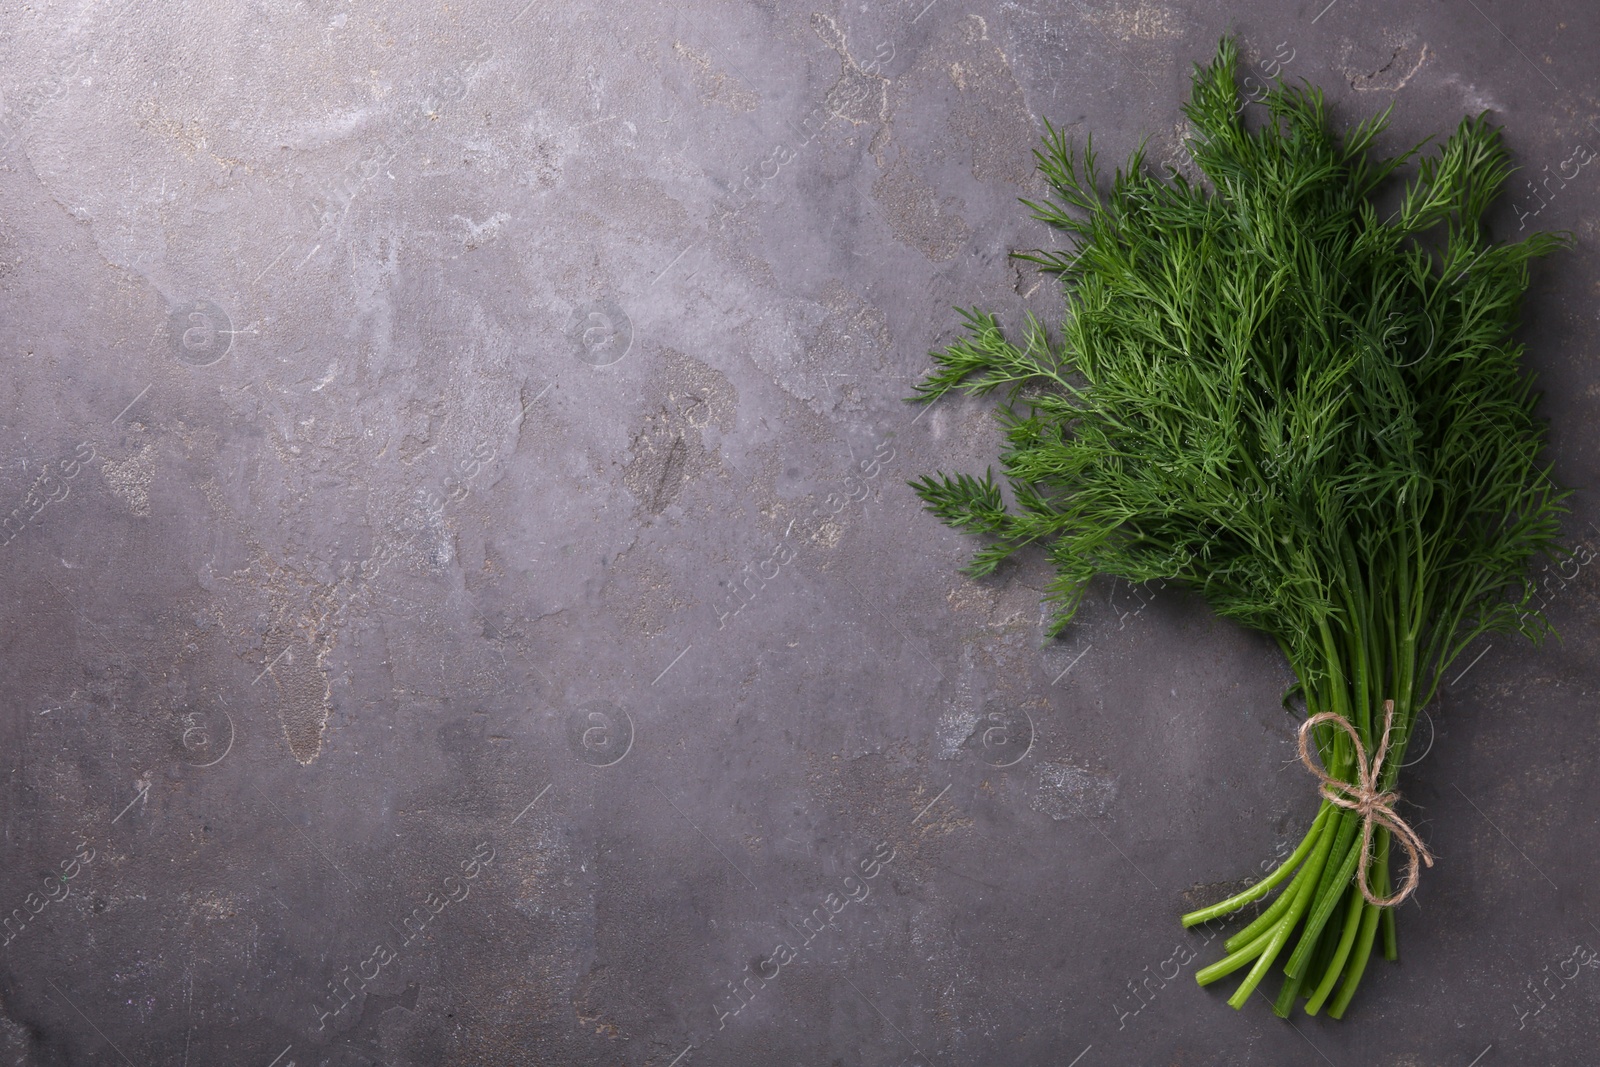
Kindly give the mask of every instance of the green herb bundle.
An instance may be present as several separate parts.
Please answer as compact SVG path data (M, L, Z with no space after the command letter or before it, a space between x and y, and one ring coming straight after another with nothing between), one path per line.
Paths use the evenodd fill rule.
M1397 957L1392 903L1414 886L1415 851L1401 893L1390 894L1397 778L1417 712L1431 700L1447 667L1479 634L1513 631L1541 641L1549 626L1532 604L1531 560L1556 553L1564 497L1539 463L1545 432L1513 338L1531 259L1564 245L1566 236L1537 233L1513 244L1490 241L1482 218L1512 170L1498 133L1483 117L1464 120L1434 153L1379 157L1372 151L1389 111L1336 134L1319 90L1279 82L1265 94L1266 121L1250 129L1236 83L1236 46L1224 39L1214 62L1194 70L1188 149L1205 182L1151 174L1141 148L1103 191L1090 141L1079 154L1054 127L1035 154L1054 199L1024 202L1038 219L1074 238L1071 248L1023 256L1061 279L1067 307L1058 342L1030 315L1019 342L1007 340L993 315L965 310L966 335L940 352L916 399L999 391L1009 506L993 476L939 475L911 483L930 510L950 525L989 537L966 571L982 577L1023 546L1039 543L1053 562L1054 634L1073 618L1092 576L1178 583L1198 593L1219 613L1275 637L1298 680L1283 699L1304 698L1304 730L1332 784L1300 846L1273 873L1238 896L1183 917L1187 926L1229 914L1283 887L1273 903L1226 943L1229 956L1197 973L1202 985L1249 966L1230 1004L1240 1008L1277 961L1286 975L1274 1008L1343 1015L1379 938L1386 958Z

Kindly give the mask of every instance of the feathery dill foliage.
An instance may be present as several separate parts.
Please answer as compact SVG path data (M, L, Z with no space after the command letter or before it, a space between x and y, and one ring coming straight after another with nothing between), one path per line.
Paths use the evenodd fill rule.
M1010 507L992 476L940 475L911 483L931 511L949 524L990 538L966 570L983 576L1023 546L1039 543L1058 572L1050 588L1057 632L1073 618L1092 575L1177 582L1200 593L1219 613L1274 636L1291 664L1309 712L1336 711L1355 725L1369 754L1378 746L1385 700L1395 701L1394 733L1382 781L1391 790L1416 711L1431 699L1448 664L1480 633L1515 630L1539 641L1549 626L1531 604L1530 560L1555 550L1563 498L1539 463L1545 433L1513 339L1530 260L1566 244L1566 236L1537 233L1520 242L1493 243L1482 219L1512 169L1498 132L1483 117L1465 119L1434 154L1376 158L1371 148L1390 111L1334 133L1319 90L1279 83L1266 94L1267 122L1248 130L1235 81L1236 46L1225 39L1209 67L1195 66L1189 150L1206 183L1150 173L1141 148L1104 190L1090 141L1079 154L1054 127L1035 154L1054 199L1026 203L1036 218L1075 238L1072 249L1023 256L1061 279L1067 307L1058 343L1030 316L1019 341L1007 340L993 315L965 310L966 336L939 353L916 398L929 403L952 390L1000 395ZM1385 955L1394 956L1393 913L1355 898L1350 838L1354 817L1323 811L1295 861L1318 887L1305 901L1306 931L1278 1013L1286 1014L1304 980L1326 979L1307 1010L1318 1009L1341 972L1347 979L1330 1013L1340 1014L1359 980L1382 911ZM1350 781L1355 756L1343 731L1320 730L1317 744L1327 770ZM1382 218L1373 198L1416 158L1397 208ZM1370 883L1380 895L1388 884L1388 834L1379 830ZM1335 921L1310 929L1326 893L1346 902L1346 935ZM1272 956L1264 945L1236 1002L1246 1000ZM1306 977L1309 956L1331 972Z

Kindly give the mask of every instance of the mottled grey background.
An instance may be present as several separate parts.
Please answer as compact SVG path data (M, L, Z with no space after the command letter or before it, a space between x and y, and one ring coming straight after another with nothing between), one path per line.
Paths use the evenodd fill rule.
M966 306L1054 315L1060 300L1007 254L1051 241L1016 202L1040 192L1030 156L1045 119L1096 137L1109 164L1148 136L1154 160L1177 160L1190 67L1234 31L1251 62L1320 83L1344 120L1396 103L1395 147L1491 108L1523 168L1494 225L1572 229L1578 247L1538 266L1526 334L1547 397L1557 478L1575 488L1570 541L1600 544L1593 496L1599 167L1571 162L1600 144L1599 19L1581 2L1085 3L642 4L72 0L7 8L0 18L0 310L7 329L0 481L3 642L0 1060L14 1064L460 1065L1422 1065L1594 1064L1599 1029L1600 863L1596 863L1595 567L1550 576L1548 606L1564 644L1484 643L1432 711L1437 740L1404 779L1409 809L1439 860L1401 916L1402 963L1375 961L1346 1021L1274 1019L1264 998L1237 1014L1191 976L1218 951L1176 918L1283 853L1315 810L1311 778L1295 765L1279 654L1179 591L1098 584L1075 627L1044 641L1037 557L981 583L957 575L972 545L922 513L905 480L940 467L981 472L998 447L987 403L902 401Z

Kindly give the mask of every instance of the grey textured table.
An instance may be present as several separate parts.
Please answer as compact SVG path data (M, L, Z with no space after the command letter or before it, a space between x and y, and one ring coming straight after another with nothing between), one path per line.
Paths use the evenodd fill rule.
M1007 254L1051 241L1016 201L1040 193L1030 157L1046 117L1120 160L1148 133L1153 159L1176 159L1190 67L1234 31L1251 65L1320 83L1343 120L1396 103L1395 146L1491 108L1522 166L1494 226L1572 229L1578 247L1538 266L1526 337L1546 398L1557 478L1575 488L1570 543L1600 545L1593 504L1598 168L1567 177L1579 146L1600 146L1599 18L1582 3L968 3L637 5L69 0L0 14L0 301L6 332L0 491L4 519L0 1060L8 1064L461 1065L1495 1065L1600 1063L1600 942L1593 567L1549 575L1548 607L1565 643L1484 642L1445 689L1403 788L1438 862L1400 916L1401 963L1375 962L1346 1021L1274 1019L1264 998L1237 1014L1191 978L1218 950L1175 918L1283 853L1316 807L1278 699L1288 673L1270 642L1222 623L1182 591L1097 582L1076 625L1045 641L1036 556L978 583L956 573L973 546L919 510L908 477L993 463L998 435L986 402L902 402L967 305L1055 317L1060 297Z

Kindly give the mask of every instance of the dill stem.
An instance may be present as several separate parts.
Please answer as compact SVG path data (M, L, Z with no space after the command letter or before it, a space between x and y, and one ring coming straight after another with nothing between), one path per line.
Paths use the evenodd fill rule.
M1269 930L1256 938L1248 945L1237 951L1232 952L1221 960L1197 971L1196 976L1197 984L1204 986L1235 971L1260 955L1267 947L1276 931Z
M1286 973L1291 977L1302 977L1320 935L1345 889L1350 885L1357 865L1361 859L1361 844L1358 833L1361 821L1358 816L1352 815L1343 819L1332 855L1339 860L1337 867L1331 862L1327 864L1309 910L1309 916L1300 941L1286 966Z
M1277 998L1273 1004L1274 1014L1281 1018L1287 1018L1290 1013L1304 981L1304 973L1287 975Z
M1329 1016L1336 1019L1341 1018L1358 987L1370 955L1374 939L1384 908L1377 907L1363 900L1364 914L1343 984L1328 1011ZM1389 894L1387 838L1376 851L1370 880L1374 896L1381 898Z
M1375 657L1369 657L1368 643L1375 635L1377 627L1370 613L1371 606L1356 558L1355 548L1347 537L1341 539L1340 550L1345 572L1338 577L1338 584L1345 586L1347 631L1355 676L1347 681L1351 689L1351 702L1355 712L1354 717L1346 716L1356 727L1363 743L1370 745L1371 739L1369 668L1376 667ZM1330 665L1336 671L1339 665L1334 660Z
M1380 931L1383 939L1382 949L1385 959L1392 961L1398 960L1398 948L1395 924L1395 907L1382 908ZM1374 835L1375 845L1375 864L1384 871L1384 880L1387 885L1390 847L1392 836L1388 830L1380 828Z
M1344 968L1360 927L1365 904L1358 887L1351 884L1346 890L1348 899L1344 927L1337 947L1322 978L1305 1005L1305 1011L1310 1015L1316 1015L1328 997Z
M1336 1019L1342 1018L1344 1012L1357 989L1369 958L1374 937L1382 910L1362 900L1362 917L1354 948L1347 967L1343 984L1328 1011L1329 1016Z
M1331 849L1335 835L1323 831L1316 849L1303 872L1306 876L1288 909L1276 924L1271 940L1254 965L1244 981L1227 1002L1236 1009L1242 1008L1265 975L1305 911Z
M1233 896L1213 905L1187 913L1182 918L1182 925L1187 928L1223 916L1241 908L1265 895L1294 871L1312 848L1328 816L1331 805L1324 803L1304 837L1293 853L1262 881Z
M1303 881L1312 876L1308 874L1309 864L1301 866L1290 884L1271 905L1242 930L1226 940L1223 947L1230 952L1248 944L1264 931L1273 926L1288 909L1300 892ZM1331 828L1325 823L1318 836L1318 841L1330 835Z

